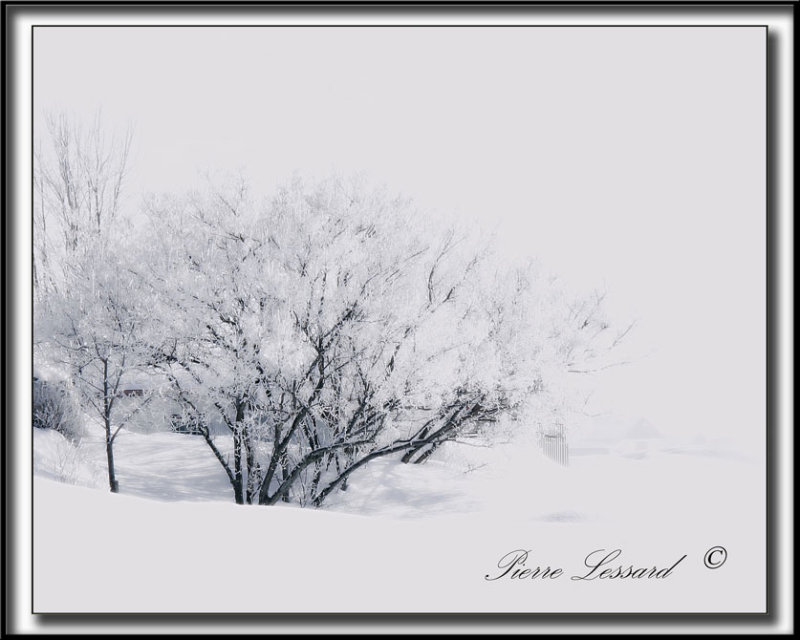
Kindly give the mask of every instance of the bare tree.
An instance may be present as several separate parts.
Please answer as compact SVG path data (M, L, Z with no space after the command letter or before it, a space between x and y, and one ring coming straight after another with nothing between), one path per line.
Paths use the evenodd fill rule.
M63 284L65 265L74 254L92 251L98 240L107 239L118 218L129 167L129 159L133 136L131 127L121 134L108 134L98 111L88 126L64 113L47 115L45 131L37 130L34 175L34 284L37 292Z

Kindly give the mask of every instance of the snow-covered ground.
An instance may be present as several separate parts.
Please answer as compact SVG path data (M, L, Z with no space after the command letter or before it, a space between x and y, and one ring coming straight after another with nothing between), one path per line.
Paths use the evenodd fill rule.
M107 493L102 441L86 437L77 452L57 433L35 430L34 482L35 604L36 611L215 611L735 611L758 610L763 603L764 557L764 467L758 456L727 448L724 442L673 441L644 424L632 424L596 437L589 431L573 441L570 467L561 467L543 457L530 437L488 448L456 443L424 465L404 465L394 460L378 460L353 476L348 491L336 494L323 509L235 506L226 476L199 437L169 433L151 434L121 433L116 448L121 495ZM531 549L531 564L557 565L577 574L590 551L621 548L629 562L653 565L688 555L675 579L658 583L621 582L601 584L559 580L547 585L485 580L507 551ZM702 566L703 552L715 545L724 545L730 554L725 570L711 571Z
M564 468L543 457L532 437L524 435L490 448L477 441L449 443L424 465L404 465L395 458L376 460L352 476L347 492L337 492L325 504L325 509L357 514L397 518L479 513L523 514L529 520L566 522L617 519L630 511L630 501L668 503L678 500L703 512L711 500L717 506L722 495L738 501L745 495L758 495L758 486L734 484L759 469L759 456L743 453L721 439L708 441L701 436L688 441L665 438L648 422L640 421L627 424L606 425L602 431L586 429L570 437L570 465ZM114 455L122 494L168 501L232 501L232 490L223 470L199 436L173 433L146 434L124 431L117 438ZM34 433L34 473L63 482L103 489L107 487L104 441L98 433L84 437L77 448L56 432L36 429Z

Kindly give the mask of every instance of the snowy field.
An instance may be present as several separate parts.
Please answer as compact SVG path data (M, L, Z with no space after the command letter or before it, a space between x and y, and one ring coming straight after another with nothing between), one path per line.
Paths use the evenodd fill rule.
M731 479L749 478L757 469L757 457L739 452L723 440L706 440L703 436L687 441L665 438L644 422L601 436L582 435L572 447L569 467L562 467L543 457L532 438L520 437L490 448L479 442L447 443L439 454L423 465L403 465L395 458L378 459L352 476L348 491L335 493L323 508L352 514L401 518L425 518L433 516L493 512L521 516L528 520L566 522L616 520L630 513L631 504L658 503L662 505L677 501L695 508L699 516L712 504L720 508L720 496L730 496L730 507L746 496L759 497L759 485L731 487ZM114 452L122 494L166 501L233 501L232 489L226 475L200 436L172 433L145 434L124 431L117 440ZM35 429L34 466L37 476L100 489L108 488L104 444L100 435L84 437L78 449L56 432Z
M573 438L570 465L564 468L543 457L533 441L522 437L492 448L454 443L423 465L404 465L394 460L378 460L353 476L348 491L339 493L322 508L236 506L226 476L200 437L170 433L150 434L122 433L115 446L121 495L107 493L102 442L87 436L78 452L53 431L34 430L35 599L36 611L345 611L757 611L762 603L764 571L763 541L764 478L760 458L728 447L724 441L674 441L643 423L623 426L600 437L584 432L582 439ZM629 563L670 564L685 553L680 575L662 583L629 581L603 585L562 580L547 584L486 580L504 554L517 549L531 550L531 561L578 573L588 552L600 549L622 548ZM701 564L704 551L720 543L730 554L725 570L710 571ZM124 576L109 590L105 581L112 575ZM238 585L234 594L228 590L232 580Z

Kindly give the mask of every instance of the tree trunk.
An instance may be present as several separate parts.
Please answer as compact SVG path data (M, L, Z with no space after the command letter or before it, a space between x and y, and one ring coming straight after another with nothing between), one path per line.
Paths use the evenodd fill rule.
M436 441L430 445L427 451L425 451L414 460L413 459L413 464L420 464L426 461L438 448L442 443L441 441ZM415 450L414 453L415 453L419 450Z
M235 503L240 505L245 503L244 498L243 489L242 485L241 480L233 482L234 495Z
M253 504L257 499L259 484L260 469L255 458L255 453L252 441L253 436L249 429L245 429L244 434L244 446L246 451L247 477L247 487L246 500L247 504Z
M242 460L243 438L242 429L243 411L242 404L237 398L236 405L236 414L233 427L234 461L234 491L236 504L245 504L245 489Z
M427 444L425 441L423 444L417 446L413 446L402 456L401 461L403 463L409 463L417 452ZM420 439L424 439L428 434L430 430L429 428L425 428L418 436Z
M337 455L335 458L335 463L337 476L341 475L342 471L342 465L340 461L340 457ZM347 491L348 485L348 479L346 476L340 485L340 491ZM344 463L344 467L346 467L353 462L352 457L345 449L345 454L348 458L348 462Z
M322 461L317 461L314 465L314 471L309 495L315 496L317 492L322 475Z
M288 461L286 453L283 453L280 458L281 479L280 484L288 477L289 473L288 465ZM288 491L282 496L281 500L286 503L290 503L290 494Z
M106 437L106 449L110 490L113 493L119 493L119 484L116 478L113 453L113 444L110 435L110 429L107 428Z
M220 452L214 444L207 426L205 427L202 433L205 441L225 471L234 490L235 499L237 504L242 504L242 491L241 484L237 484L236 479L227 462Z
M233 453L234 459L234 468L233 473L234 477L233 484L236 504L244 504L245 502L242 468L242 449L241 435L236 428L234 431L233 437L234 443L234 449Z
M108 359L103 359L103 389L104 393L103 400L103 415L106 438L106 449L108 472L110 491L113 493L119 493L119 485L116 479L113 452L113 441L111 431L111 413L112 403L109 397L108 370Z

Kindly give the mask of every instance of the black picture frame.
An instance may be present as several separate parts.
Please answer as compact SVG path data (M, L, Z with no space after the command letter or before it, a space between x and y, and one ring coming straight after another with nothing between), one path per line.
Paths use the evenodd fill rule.
M778 633L792 625L791 588L793 569L782 560L793 546L791 538L791 435L793 354L785 347L793 341L791 276L793 263L791 166L794 158L793 141L784 133L794 124L790 104L795 76L791 56L794 4L788 1L759 5L747 3L594 3L590 4L509 2L490 4L474 2L452 3L266 3L244 2L231 5L204 2L163 4L148 2L41 5L31 2L4 2L2 8L4 43L3 92L5 156L2 186L5 206L3 229L5 256L3 310L4 501L2 526L9 542L2 550L6 579L2 626L5 634L16 635L24 629L35 634L107 630L112 633L192 632L198 628L223 633L304 631L323 633L370 629L380 633L431 631L441 633L475 630L514 633L558 631L585 633L668 627L677 632L692 630L705 633L744 628L757 632ZM30 394L30 349L23 339L28 322L19 311L31 306L27 285L15 277L15 266L29 259L28 248L18 242L29 219L20 203L29 169L24 159L30 156L31 127L29 98L22 93L32 69L21 44L35 23L110 17L128 24L155 17L178 21L216 15L246 21L296 16L322 21L339 19L446 20L461 15L514 22L533 19L548 22L567 19L591 26L650 24L661 26L676 24L762 25L767 27L767 243L767 406L767 453L768 567L767 611L762 614L482 613L398 613L219 614L153 613L129 614L31 614L31 544L23 530L32 513L32 490L26 477L28 462L19 456L29 448L26 404Z

